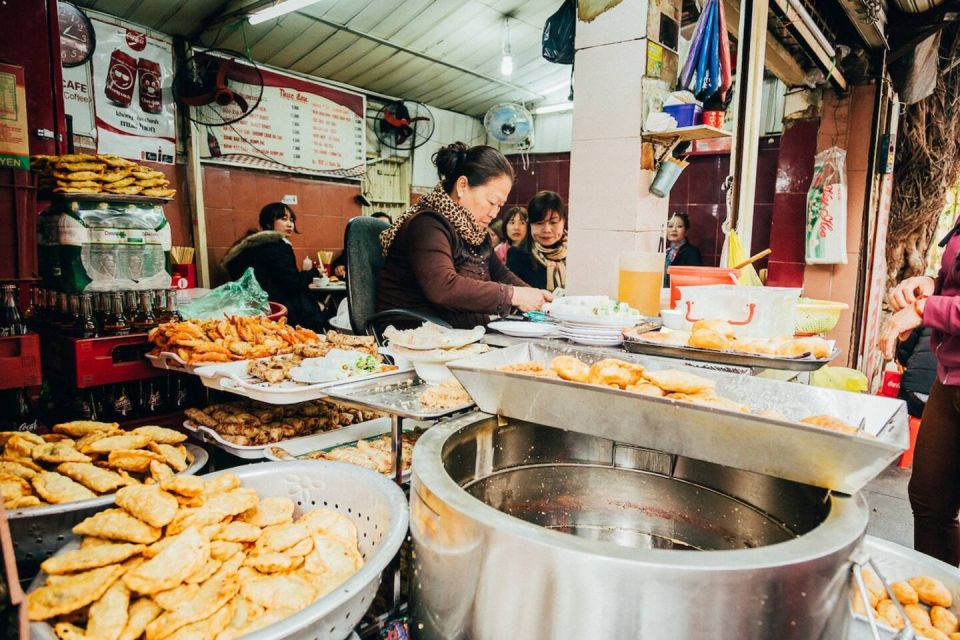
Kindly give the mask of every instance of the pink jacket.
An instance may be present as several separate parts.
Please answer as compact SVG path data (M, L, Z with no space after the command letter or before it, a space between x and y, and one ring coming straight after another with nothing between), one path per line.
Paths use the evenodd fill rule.
M935 293L926 300L924 307L923 324L933 329L931 340L931 346L937 360L937 375L942 384L956 386L960 386L960 272L957 258L960 251L960 232L955 230L946 245L941 263L941 268L936 280Z
M501 262L506 263L506 255L508 250L510 246L508 242L503 242L494 249L494 253L500 258Z

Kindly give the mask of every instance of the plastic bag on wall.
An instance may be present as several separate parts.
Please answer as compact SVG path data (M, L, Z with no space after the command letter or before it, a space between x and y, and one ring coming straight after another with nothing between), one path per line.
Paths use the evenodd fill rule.
M816 155L813 179L807 195L805 260L807 264L847 264L846 242L847 190L845 171L845 151L835 146Z

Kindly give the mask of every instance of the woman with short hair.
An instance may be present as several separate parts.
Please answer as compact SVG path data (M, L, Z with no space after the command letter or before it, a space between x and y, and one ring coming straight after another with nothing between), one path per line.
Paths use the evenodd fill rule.
M567 207L558 193L551 191L540 191L528 202L527 213L530 232L522 246L510 248L507 253L507 267L529 285L551 291L564 288L566 284L567 228L568 216Z

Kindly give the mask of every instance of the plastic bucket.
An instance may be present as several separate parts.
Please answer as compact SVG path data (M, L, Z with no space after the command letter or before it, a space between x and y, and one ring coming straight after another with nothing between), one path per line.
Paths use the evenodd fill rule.
M283 317L287 316L287 308L282 304L271 301L268 302L270 309L270 314L266 316L268 319L276 321Z
M678 287L683 286L710 285L722 285L737 284L740 273L738 269L715 267L689 266L672 266L667 269L670 285L670 308L675 309L681 296Z
M667 161L663 161L660 165L659 169L649 189L651 194L664 199L670 192L679 176L683 172L683 167L673 162Z

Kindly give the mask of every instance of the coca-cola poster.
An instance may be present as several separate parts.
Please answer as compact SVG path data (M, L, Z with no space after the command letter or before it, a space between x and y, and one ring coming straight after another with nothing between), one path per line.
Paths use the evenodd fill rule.
M173 75L173 48L170 40L128 24L113 22L91 16L96 34L97 47L92 62L98 152L117 155L131 159L173 164L175 157L175 107L171 90Z

